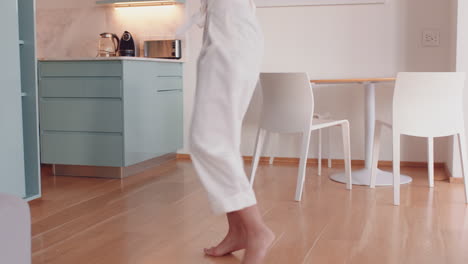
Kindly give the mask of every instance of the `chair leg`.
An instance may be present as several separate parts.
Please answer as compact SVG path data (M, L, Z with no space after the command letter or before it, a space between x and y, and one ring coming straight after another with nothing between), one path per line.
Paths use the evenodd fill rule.
M375 188L378 169L378 165L380 150L380 141L382 126L377 122L375 127L374 138L372 154L371 173L370 184L370 188Z
M277 139L277 134L270 133L269 139L270 143L269 141L270 146L269 150L270 154L269 163L271 165L273 165L275 156L274 157L274 152L273 150L276 145L276 140L274 139Z
M273 133L266 131L265 134L263 141L263 143L262 150L260 154L260 159L262 155L263 154L267 156L271 151L270 150L272 146L271 142L271 138L273 134Z
M393 137L393 174L394 196L394 205L400 205L400 134L396 132L394 128Z
M327 143L328 159L328 168L332 168L332 164L331 151L331 128L328 128L327 131Z
M322 170L322 129L319 129L318 132L318 174L320 177Z
M346 188L350 190L352 189L352 185L351 164L351 160L350 141L350 137L349 124L350 123L346 122L341 125L342 129L343 145L344 154L345 162L345 171L347 178Z
M429 187L432 188L434 187L434 139L433 137L429 137L428 140L428 171L429 183Z
M250 179L250 186L253 187L254 182L257 168L263 147L266 131L263 129L259 129L257 135L257 136L254 153L253 156L251 172Z
M468 157L465 132L463 130L458 136L460 155L462 167L462 171L464 179L465 195L465 202L468 203Z
M302 136L301 156L300 159L299 169L297 181L296 193L295 200L297 201L301 201L306 170L310 140L311 134L310 132L304 132Z

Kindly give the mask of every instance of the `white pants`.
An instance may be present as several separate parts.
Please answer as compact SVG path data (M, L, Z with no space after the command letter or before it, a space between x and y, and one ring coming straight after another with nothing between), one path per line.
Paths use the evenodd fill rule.
M250 0L207 0L206 17L202 51L198 60L197 85L191 131L190 145L193 163L202 182L207 191L214 213L224 213L237 211L256 204L256 199L253 191L250 187L244 168L240 150L242 122L257 83L263 50L263 37L255 15L255 8Z

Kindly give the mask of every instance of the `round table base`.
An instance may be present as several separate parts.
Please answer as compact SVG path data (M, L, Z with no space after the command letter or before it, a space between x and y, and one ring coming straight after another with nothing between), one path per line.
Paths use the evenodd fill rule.
M371 169L359 169L361 170L356 170L352 172L353 185L364 185L369 186L370 182ZM378 169L376 180L376 186L393 186L393 173L385 171ZM344 172L333 174L329 177L334 181L342 183L346 183L346 177ZM401 184L407 184L412 182L412 178L405 175L401 175L400 180Z

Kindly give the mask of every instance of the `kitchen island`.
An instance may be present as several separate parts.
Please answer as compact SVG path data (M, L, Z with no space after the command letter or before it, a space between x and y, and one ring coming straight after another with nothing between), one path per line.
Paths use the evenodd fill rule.
M183 144L183 66L181 61L173 60L121 57L109 57L111 58L65 59L48 59L39 61L39 74L41 162L54 165L55 175L121 178L134 174L154 165L175 157L175 153Z

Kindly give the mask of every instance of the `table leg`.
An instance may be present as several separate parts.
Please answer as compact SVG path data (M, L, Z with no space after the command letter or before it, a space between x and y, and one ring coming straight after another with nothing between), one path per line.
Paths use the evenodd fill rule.
M375 103L375 83L364 83L365 89L365 169L371 169L372 156L373 142L375 127L376 113L375 115L376 110Z
M365 87L365 169L354 170L352 175L353 185L370 185L370 181L373 144L373 140L374 136L376 115L375 92L375 83L371 82L363 83ZM376 186L388 186L393 185L393 174L390 172L378 170L376 181ZM342 172L329 176L332 180L343 183L346 183L346 175ZM401 175L401 184L406 184L411 182L413 179L405 175Z

